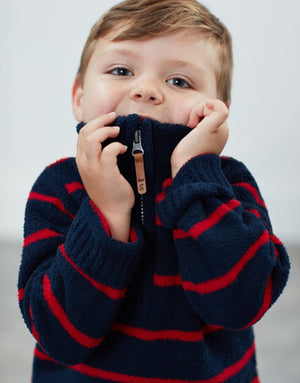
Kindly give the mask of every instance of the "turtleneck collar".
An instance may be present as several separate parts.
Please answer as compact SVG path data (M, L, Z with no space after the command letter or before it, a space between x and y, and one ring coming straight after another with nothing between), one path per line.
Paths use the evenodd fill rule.
M111 125L120 127L120 134L114 139L108 139L101 145L104 147L114 141L120 142L128 147L126 152L118 157L118 165L121 173L132 186L138 200L140 199L135 168L135 159L132 153L136 132L139 131L143 153L143 158L147 191L144 197L145 209L147 204L151 207L149 212L153 209L153 205L157 194L161 191L163 181L171 176L171 167L170 160L173 151L181 139L190 132L190 128L186 126L174 124L164 123L147 118L142 118L138 115L133 114L126 116L119 116ZM79 131L86 123L79 123L76 130Z
M161 123L161 122L148 118L144 118L136 114L131 114L127 116L118 116L114 122L111 125L120 127L120 133L116 139L108 139L102 144L105 146L111 142L118 141L128 146L128 150L131 151L135 133L139 128L141 132L142 145L146 147L152 146L154 153L165 159L170 159L171 153L182 138L192 130L186 126L178 124ZM87 123L82 122L77 125L77 132L79 133L80 129Z

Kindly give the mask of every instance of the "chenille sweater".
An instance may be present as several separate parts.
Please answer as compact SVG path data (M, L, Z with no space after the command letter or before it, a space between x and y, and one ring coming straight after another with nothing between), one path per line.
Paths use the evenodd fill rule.
M29 195L25 216L23 253L19 276L19 303L26 324L36 340L33 368L33 383L94 383L98 382L161 383L258 383L253 326L273 304L282 291L288 278L289 262L284 246L273 233L264 201L252 176L243 164L231 158L223 158L213 154L200 155L189 160L172 180L170 164L171 153L177 144L189 131L188 127L161 123L134 115L118 117L114 124L120 126L120 135L115 139L129 146L127 152L117 158L120 171L135 190L136 201L133 209L129 242L123 242L113 239L104 216L87 195L73 158L63 159L47 167L38 178ZM141 196L137 191L135 167L131 150L137 129L141 135L147 192Z

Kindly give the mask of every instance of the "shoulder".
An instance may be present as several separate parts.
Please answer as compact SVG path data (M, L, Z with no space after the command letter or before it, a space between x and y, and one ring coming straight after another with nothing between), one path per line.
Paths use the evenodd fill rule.
M76 163L74 157L66 157L61 159L60 159L48 165L45 169L45 171L68 171L77 169Z
M48 165L41 173L34 184L33 189L39 191L41 188L41 192L43 192L47 189L52 191L56 191L61 188L65 189L68 184L76 182L81 183L81 180L74 157L67 157L56 161Z

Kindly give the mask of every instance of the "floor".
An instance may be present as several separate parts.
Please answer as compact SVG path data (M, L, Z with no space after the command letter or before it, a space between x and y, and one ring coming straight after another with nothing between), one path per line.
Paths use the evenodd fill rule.
M261 383L300 383L300 255L300 247L287 246L292 265L292 270L288 285L280 299L275 305L256 326L256 342ZM17 278L21 249L21 245L13 243L0 243L0 289L1 311L0 334L1 338L0 351L0 383L30 383L32 354L34 343L29 333L26 329L17 306Z

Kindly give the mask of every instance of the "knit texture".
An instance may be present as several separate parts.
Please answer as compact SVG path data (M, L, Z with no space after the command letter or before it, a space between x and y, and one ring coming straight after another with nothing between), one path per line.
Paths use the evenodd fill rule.
M33 383L89 383L102 382L163 383L258 383L253 326L278 298L287 281L289 269L288 256L281 241L273 234L266 207L253 177L242 163L230 158L221 158L212 154L195 157L183 166L173 180L171 176L170 156L177 143L189 132L189 128L179 125L164 124L148 119L141 121L138 115L118 117L114 124L120 126L120 134L117 140L129 146L127 152L117 158L120 171L131 184L136 194L136 202L132 212L130 239L127 243L111 239L108 225L104 217L87 195L78 172L74 158L63 159L47 167L36 181L29 195L25 216L23 253L19 276L19 304L27 326L37 341L34 354ZM147 192L142 198L137 192L133 157L131 151L134 134L137 128L141 129L147 187Z

